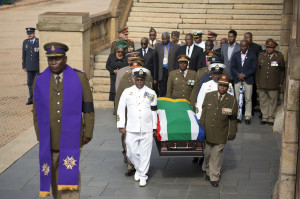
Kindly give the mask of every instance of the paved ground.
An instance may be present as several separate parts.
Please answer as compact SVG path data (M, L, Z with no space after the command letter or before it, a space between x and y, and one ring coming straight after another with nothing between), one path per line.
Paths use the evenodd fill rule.
M258 116L254 117L251 125L247 126L244 124L239 125L239 132L235 141L229 143L226 147L224 154L221 183L219 188L213 188L208 182L204 180L204 175L200 170L198 165L191 163L191 158L170 157L159 157L155 144L151 159L150 176L147 187L139 188L138 183L134 182L133 177L125 177L126 166L122 161L120 135L116 128L115 120L112 114L112 110L96 110L96 123L93 141L83 148L80 165L82 178L82 186L81 199L102 199L152 199L156 198L191 199L197 198L210 199L270 199L272 191L278 175L280 134L272 133L270 126L260 126ZM38 144L22 157L7 170L0 175L0 198L11 199L19 198L26 199L33 199L38 195L39 185L38 152Z
M111 0L88 0L84 1L76 0L23 0L18 0L15 5L9 7L11 9L3 9L7 6L0 7L0 28L2 26L0 38L0 83L1 87L0 92L0 144L0 148L28 129L32 126L32 121L31 106L25 106L28 96L28 88L26 84L26 74L22 69L22 54L21 50L23 40L27 38L25 30L26 27L35 27L38 21L38 15L48 11L64 11L68 10L70 12L89 12L92 14L107 10ZM42 1L47 1L39 4Z

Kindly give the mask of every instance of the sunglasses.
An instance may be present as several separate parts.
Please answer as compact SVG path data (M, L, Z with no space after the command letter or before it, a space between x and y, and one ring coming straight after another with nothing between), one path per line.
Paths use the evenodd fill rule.
M135 81L138 82L143 82L146 81L142 78L136 78Z
M117 51L117 53L122 53L123 55L124 51Z

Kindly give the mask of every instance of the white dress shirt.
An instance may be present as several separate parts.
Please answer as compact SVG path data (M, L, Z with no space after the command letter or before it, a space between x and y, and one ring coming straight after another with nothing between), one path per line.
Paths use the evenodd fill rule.
M156 108L157 104L157 97L155 92L146 86L140 89L139 89L134 85L124 90L121 96L118 107L117 114L117 128L125 128L125 122L126 124L126 132L137 132L148 133L153 132L153 129L157 129L157 114L156 110L150 110ZM125 117L125 109L127 106L127 124Z

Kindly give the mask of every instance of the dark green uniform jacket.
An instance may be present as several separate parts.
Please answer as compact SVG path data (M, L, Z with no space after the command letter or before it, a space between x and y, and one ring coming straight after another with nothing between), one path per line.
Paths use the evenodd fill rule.
M227 137L233 139L235 138L237 131L237 114L238 108L237 103L235 97L234 97L227 93L223 95L225 95L220 103L218 103L218 91L214 91L206 94L202 107L202 114L200 119L200 123L205 132L206 136L206 141L215 144L225 144L227 140Z
M63 101L63 81L58 88L53 75L52 73L50 83L49 96L50 122L51 144L51 150L60 150L61 122L58 122L59 119L61 121ZM80 145L82 148L82 142L83 136L90 138L92 138L93 134L94 122L95 117L94 113L93 100L91 89L86 74L76 71L79 77L82 86L83 96L83 117L81 125L81 141ZM39 133L37 117L35 105L33 101L33 113L34 125L38 142L39 140ZM32 87L35 88L35 83Z

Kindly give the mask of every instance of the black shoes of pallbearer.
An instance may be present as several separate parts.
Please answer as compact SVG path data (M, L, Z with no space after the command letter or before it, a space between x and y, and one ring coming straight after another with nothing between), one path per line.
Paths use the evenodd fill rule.
M126 173L125 172L125 176L131 176L135 174L136 170L134 169L128 169Z

